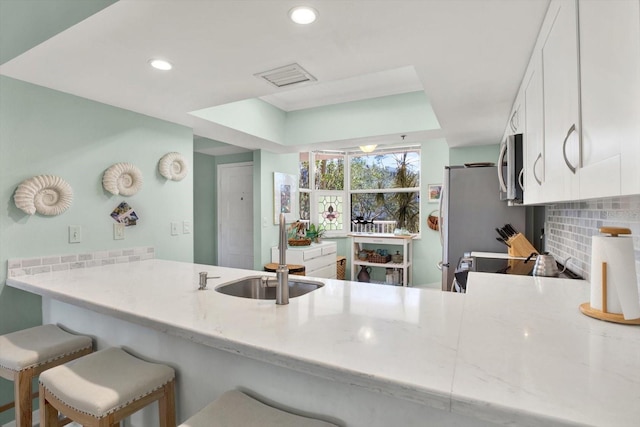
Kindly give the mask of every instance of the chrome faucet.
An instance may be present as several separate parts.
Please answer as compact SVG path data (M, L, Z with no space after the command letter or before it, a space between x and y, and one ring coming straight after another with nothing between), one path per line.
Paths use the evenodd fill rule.
M279 264L276 273L277 282L276 289L276 304L281 305L285 305L289 303L289 296L288 275L289 271L286 262L287 238L285 215L281 212L279 219Z

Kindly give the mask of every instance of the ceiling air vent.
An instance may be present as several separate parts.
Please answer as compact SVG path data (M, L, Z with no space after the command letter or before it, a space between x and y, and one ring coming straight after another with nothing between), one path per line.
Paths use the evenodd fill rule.
M255 76L263 79L277 87L282 87L307 82L316 81L317 79L309 73L298 64L294 63L286 66L281 67L271 70L255 74Z

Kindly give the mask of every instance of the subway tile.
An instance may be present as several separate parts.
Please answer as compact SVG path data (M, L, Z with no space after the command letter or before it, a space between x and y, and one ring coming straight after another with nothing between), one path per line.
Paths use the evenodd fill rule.
M43 265L45 266L41 266L33 267L32 266L30 275L31 274L33 275L38 274L51 272L51 265Z
M46 265L59 264L61 261L61 257L59 256L52 256L50 257L43 257L42 260L42 265Z
M69 270L70 269L87 268L120 263L137 262L142 260L153 259L155 254L155 249L152 247L145 246L140 247L117 250L90 252L92 253L53 255L47 256L40 258L28 258L22 259L14 258L7 260L7 277L17 277L26 275Z
M77 260L77 255L64 255L62 256L61 257L61 262L66 263L76 262Z
M37 266L41 265L42 261L41 258L30 258L28 259L23 259L22 262L22 267L30 267Z

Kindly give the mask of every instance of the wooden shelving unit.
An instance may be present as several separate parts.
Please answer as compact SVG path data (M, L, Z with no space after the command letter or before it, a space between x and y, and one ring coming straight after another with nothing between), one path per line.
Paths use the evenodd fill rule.
M361 266L368 266L374 268L395 268L402 270L402 277L400 285L405 286L411 286L412 281L413 239L414 235L402 236L391 234L359 233L353 233L348 235L352 241L351 272L351 281L357 281L357 276ZM384 249L388 250L391 255L401 248L401 252L403 256L403 263L398 263L389 262L387 263L377 263L359 260L358 255L361 249ZM380 281L373 281L370 283L385 283Z

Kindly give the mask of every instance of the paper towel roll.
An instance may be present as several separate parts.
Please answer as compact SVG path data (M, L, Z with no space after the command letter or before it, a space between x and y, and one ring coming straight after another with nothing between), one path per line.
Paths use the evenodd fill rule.
M593 236L592 241L591 274L591 297L590 304L593 309L602 310L602 263L607 262L607 313L622 314L625 319L635 319L640 318L640 305L634 255L633 242L632 237Z

